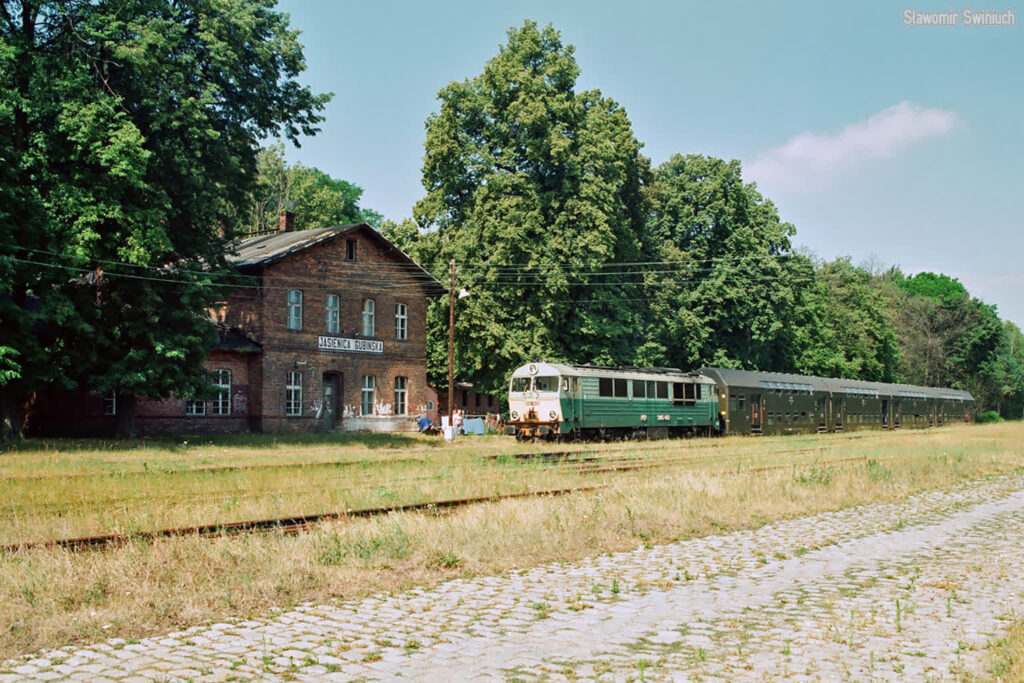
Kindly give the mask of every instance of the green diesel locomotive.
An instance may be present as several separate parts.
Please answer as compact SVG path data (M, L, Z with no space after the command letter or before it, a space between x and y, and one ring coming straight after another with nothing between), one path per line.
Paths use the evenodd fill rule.
M718 401L713 380L698 374L689 374L673 369L645 368L605 368L587 365L570 365L538 362L525 365L514 371L510 384L508 432L520 438L624 438L639 437L658 438L691 435L710 435L719 429Z

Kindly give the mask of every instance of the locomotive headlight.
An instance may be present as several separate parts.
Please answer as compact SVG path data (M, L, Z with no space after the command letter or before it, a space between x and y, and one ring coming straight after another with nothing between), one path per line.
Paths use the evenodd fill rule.
M556 411L552 410L550 411L549 412L549 417L551 420L555 420L557 416L557 415Z
M515 411L512 411L510 415L510 417L513 419L511 420L516 420L519 418L519 414Z

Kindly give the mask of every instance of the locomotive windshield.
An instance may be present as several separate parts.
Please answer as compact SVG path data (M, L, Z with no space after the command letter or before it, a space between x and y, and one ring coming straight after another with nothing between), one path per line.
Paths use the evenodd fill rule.
M524 392L532 390L538 392L558 392L559 376L538 376L533 378L525 377L513 377L510 389L511 392Z
M524 392L529 390L531 378L527 377L513 377L510 392Z
M558 392L558 376L538 376L534 378L534 391L541 392Z

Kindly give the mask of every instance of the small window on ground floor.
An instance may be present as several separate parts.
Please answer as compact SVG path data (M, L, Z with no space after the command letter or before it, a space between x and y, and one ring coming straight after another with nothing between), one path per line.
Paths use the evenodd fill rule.
M302 393L302 375L301 371L289 371L287 375L285 399L285 412L287 416L301 416L303 412Z
M407 412L407 389L408 381L407 377L400 376L395 378L394 395L394 414L399 415L405 415Z
M211 376L212 383L216 385L218 389L218 393L216 397L212 402L212 414L217 415L226 416L231 414L231 388L232 374L230 370L224 369L214 370Z
M103 397L104 403L104 416L113 416L117 414L117 398L116 391L111 391Z
M361 415L370 416L374 414L375 400L375 376L363 376L361 384Z

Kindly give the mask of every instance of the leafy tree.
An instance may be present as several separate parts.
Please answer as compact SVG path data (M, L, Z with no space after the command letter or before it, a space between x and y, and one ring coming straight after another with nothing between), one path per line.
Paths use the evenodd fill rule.
M897 338L887 313L887 301L881 292L873 286L871 273L856 266L846 257L822 264L814 271L805 271L791 330L794 362L797 372L825 376L889 382L894 381L899 355Z
M204 311L223 294L223 242L232 236L238 220L232 207L242 205L255 176L257 140L267 136L314 134L327 96L317 96L294 80L304 67L301 47L285 16L273 11L271 0L202 0L185 4L167 0L0 0L0 162L4 197L0 230L0 312L0 346L16 350L19 376L0 386L6 432L20 429L19 408L29 394L47 384L149 396L202 391L204 386L199 361L215 332Z
M244 225L240 232L255 233L277 230L280 213L286 210L295 213L295 229L299 230L365 221L380 226L383 216L374 210L360 208L359 201L364 189L346 181L332 178L321 170L297 163L290 166L286 163L284 145L279 143L260 150L257 164L258 176L242 217Z
M963 299L969 297L966 288L956 279L943 274L937 274L929 272L921 272L915 275L899 281L899 286L905 291L912 295L930 298L940 302L944 302Z
M709 364L732 367L784 370L793 365L786 354L787 327L801 279L814 274L797 262L789 243L795 227L781 221L773 204L761 196L754 184L743 184L740 163L696 155L676 155L657 168L649 192L651 208L647 229L664 269L651 272L646 279L652 311L647 336L651 341L641 349L642 360L661 360L670 365L686 368Z
M508 41L476 77L441 89L441 111L428 119L423 179L427 194L415 207L414 216L426 234L415 239L415 256L436 273L445 273L452 258L459 267L459 287L469 288L472 296L459 302L456 326L458 371L474 378L486 390L500 392L510 369L529 358L619 364L632 359L641 328L639 275L621 272L614 264L640 261L644 252L644 208L640 190L648 171L624 109L596 90L574 91L579 71L572 46L563 44L557 30L530 22L508 32ZM435 383L447 377L447 299L430 307L428 372Z

